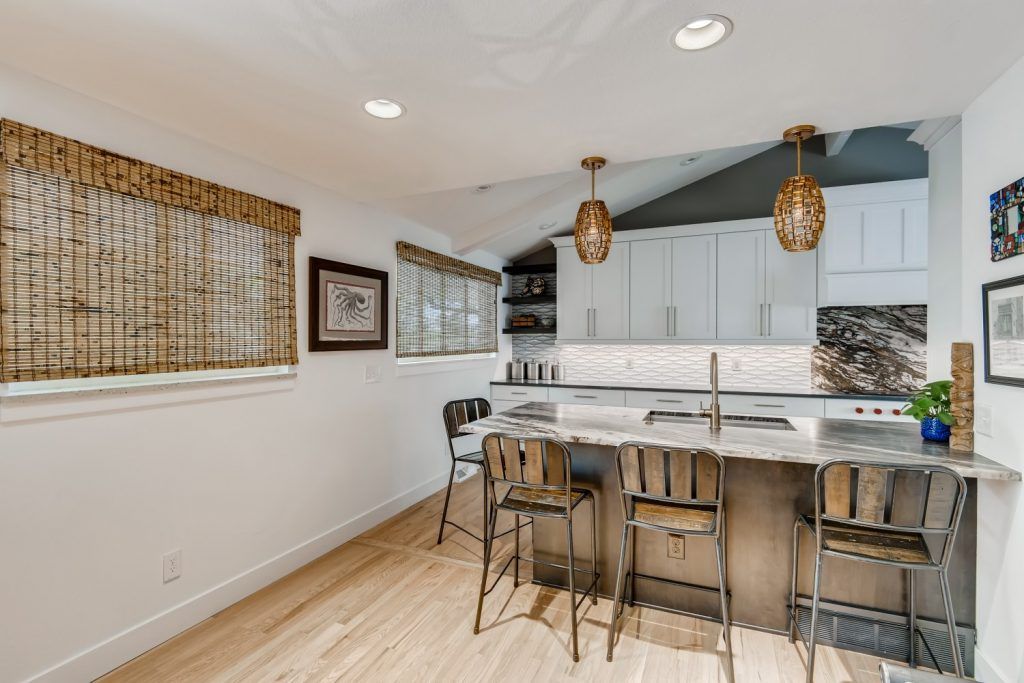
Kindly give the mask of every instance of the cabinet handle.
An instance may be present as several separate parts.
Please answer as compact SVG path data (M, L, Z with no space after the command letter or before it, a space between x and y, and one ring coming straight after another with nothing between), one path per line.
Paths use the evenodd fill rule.
M768 302L767 306L768 336L772 336L773 323L772 310L772 304Z
M672 309L673 313L672 314L672 332L673 336L678 336L677 323L678 314L678 310L676 306L673 306Z
M592 326L593 330L591 336L596 337L596 308L591 308L592 314L591 316L592 320Z
M684 402L681 400L667 399L654 399L659 403L680 404Z
M574 393L573 397L576 398L594 399L599 398L595 395L575 395Z
M779 408L784 408L787 406L783 404L771 404L755 403L754 406L756 407Z
M666 305L666 336L672 336L671 317L671 307Z
M512 395L517 395L526 396L527 394L527 392L522 392L510 391L512 392L508 392Z
M758 323L758 329L757 336L764 336L764 303L759 304Z

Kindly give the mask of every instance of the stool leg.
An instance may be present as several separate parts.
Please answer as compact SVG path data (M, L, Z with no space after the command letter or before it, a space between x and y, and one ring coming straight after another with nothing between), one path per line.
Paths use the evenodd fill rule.
M794 644L797 630L796 621L796 600L799 557L800 527L800 521L798 518L794 524L793 537L793 551L789 618L789 642Z
M592 583L593 591L591 597L592 604L596 606L598 604L597 591L597 562L596 549L597 545L596 522L596 498L590 498L591 508L591 569L593 574Z
M916 668L917 664L916 655L916 601L915 578L915 571L908 568L909 617L910 639L909 661L908 663L910 668Z
M491 511L489 523L489 532L485 530L484 556L483 560L482 575L475 623L473 633L478 635L479 631L484 595L486 589L486 585L494 534L494 527L497 515L496 508Z
M635 576L636 572L635 567L636 545L636 530L630 527L630 548L629 571L629 605L631 608L635 606Z
M731 644L730 621L728 609L728 603L726 579L726 565L723 545L720 538L716 536L715 541L716 546L718 570L720 583L720 596L723 627L723 635L726 647L727 667L727 680L731 682L734 680L732 646Z
M815 560L814 587L812 601L812 614L808 646L807 676L806 679L807 683L813 683L813 673L816 643L816 629L818 620L820 589L820 584L822 565L822 557L816 548Z
M955 619L947 571L944 569L939 572L948 630L955 668L955 672L958 677L964 678L963 664L955 628Z
M570 608L571 618L572 656L574 663L579 661L578 647L576 599L575 580L575 569L572 524L572 519L570 515L567 521L567 542L569 585Z
M437 540L437 544L442 543L443 534L450 497L453 481L455 469L455 461L453 460L452 462L449 479L446 491L446 495L441 518L439 531ZM485 521L486 519L486 510L485 512Z
M623 572L625 561L629 531L628 525L624 523L622 529L619 557L617 567L614 595L611 609L606 658L608 662L612 661L612 657L619 607L619 603L623 593Z
M520 541L519 516L517 513L514 517L515 528L514 535L514 588L518 587L519 579L519 553Z

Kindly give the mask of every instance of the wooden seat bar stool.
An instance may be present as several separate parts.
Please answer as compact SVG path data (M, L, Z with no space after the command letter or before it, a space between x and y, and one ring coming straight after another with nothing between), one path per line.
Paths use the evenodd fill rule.
M593 604L597 605L596 525L595 498L589 489L572 487L571 457L566 444L552 439L492 432L483 438L484 466L490 501L489 531L486 535L483 568L474 629L474 634L479 633L484 596L491 592L510 565L514 563L513 586L518 587L519 562L524 561L567 570L571 620L571 653L574 661L579 661L577 628L578 624L577 609L589 595ZM519 520L520 516L564 519L567 531L567 565L520 557L519 542ZM488 589L487 581L493 546L496 517L499 510L511 511L515 516L515 547L511 556ZM577 568L574 549L573 522L575 508L585 501L589 502L591 534L590 570ZM591 580L577 602L576 573L590 574Z
M472 398L448 401L442 411L451 459L451 466L437 540L437 544L442 543L445 525L450 525L483 543L485 539L454 522L447 519L447 515L455 472L459 463L464 463L482 466L483 451L476 451L456 456L454 443L455 439L465 436L460 430L463 425L492 415L490 403L484 398ZM486 536L488 515L488 488L485 476L481 476L483 487L483 531ZM502 533L499 537L514 531L510 529Z
M614 597L609 622L607 649L607 660L612 661L617 623L625 598L626 564L627 547L631 547L628 575L632 593L637 579L646 579L677 586L719 593L726 655L726 671L729 681L733 680L733 670L725 553L724 497L725 465L723 458L711 450L632 441L621 444L616 451L615 458L623 522ZM716 588L640 574L635 571L635 528L642 528L674 535L711 537L715 542L719 584ZM720 621L704 615L680 612L692 616L713 621Z
M957 472L942 466L867 463L854 460L834 459L819 465L814 476L815 516L800 515L794 524L793 567L789 612L791 643L798 634L808 647L806 681L810 683L813 679L823 557L829 556L905 569L908 577L908 627L910 639L910 667L916 666L917 618L916 614L915 575L917 571L935 571L939 577L954 667L957 676L964 677L962 657L958 642L948 574L948 568L966 497L966 482ZM801 529L807 530L815 540L815 567L809 640L803 637L796 617L797 577ZM933 665L941 672L941 667L932 655Z

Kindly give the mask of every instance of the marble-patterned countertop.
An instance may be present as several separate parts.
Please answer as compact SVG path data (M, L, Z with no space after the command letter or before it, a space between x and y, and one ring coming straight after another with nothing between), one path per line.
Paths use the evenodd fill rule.
M817 465L830 459L840 457L880 463L944 465L969 478L1020 481L1021 473L979 455L952 452L946 445L923 441L914 424L811 418L788 418L796 431L724 426L716 435L704 424L656 423L644 424L647 409L531 402L465 425L461 431L468 433L502 432L556 438L565 442L616 447L624 441L637 440L669 445L709 448L724 456Z
M654 384L643 382L626 382L622 381L577 379L579 380L493 380L491 385L564 387L569 388L594 389L612 389L642 391L666 391L696 393L710 393L710 385ZM720 393L742 395L812 397L858 399L862 400L905 401L908 393L849 393L825 390L812 387L798 387L782 388L778 387L720 386Z

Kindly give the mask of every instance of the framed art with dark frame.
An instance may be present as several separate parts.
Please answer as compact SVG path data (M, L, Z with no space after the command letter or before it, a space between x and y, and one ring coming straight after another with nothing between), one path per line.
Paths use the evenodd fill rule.
M388 349L388 272L310 256L309 265L309 348L311 352L349 350Z
M982 286L984 333L984 363L985 383L1024 386L1024 275L987 283Z

